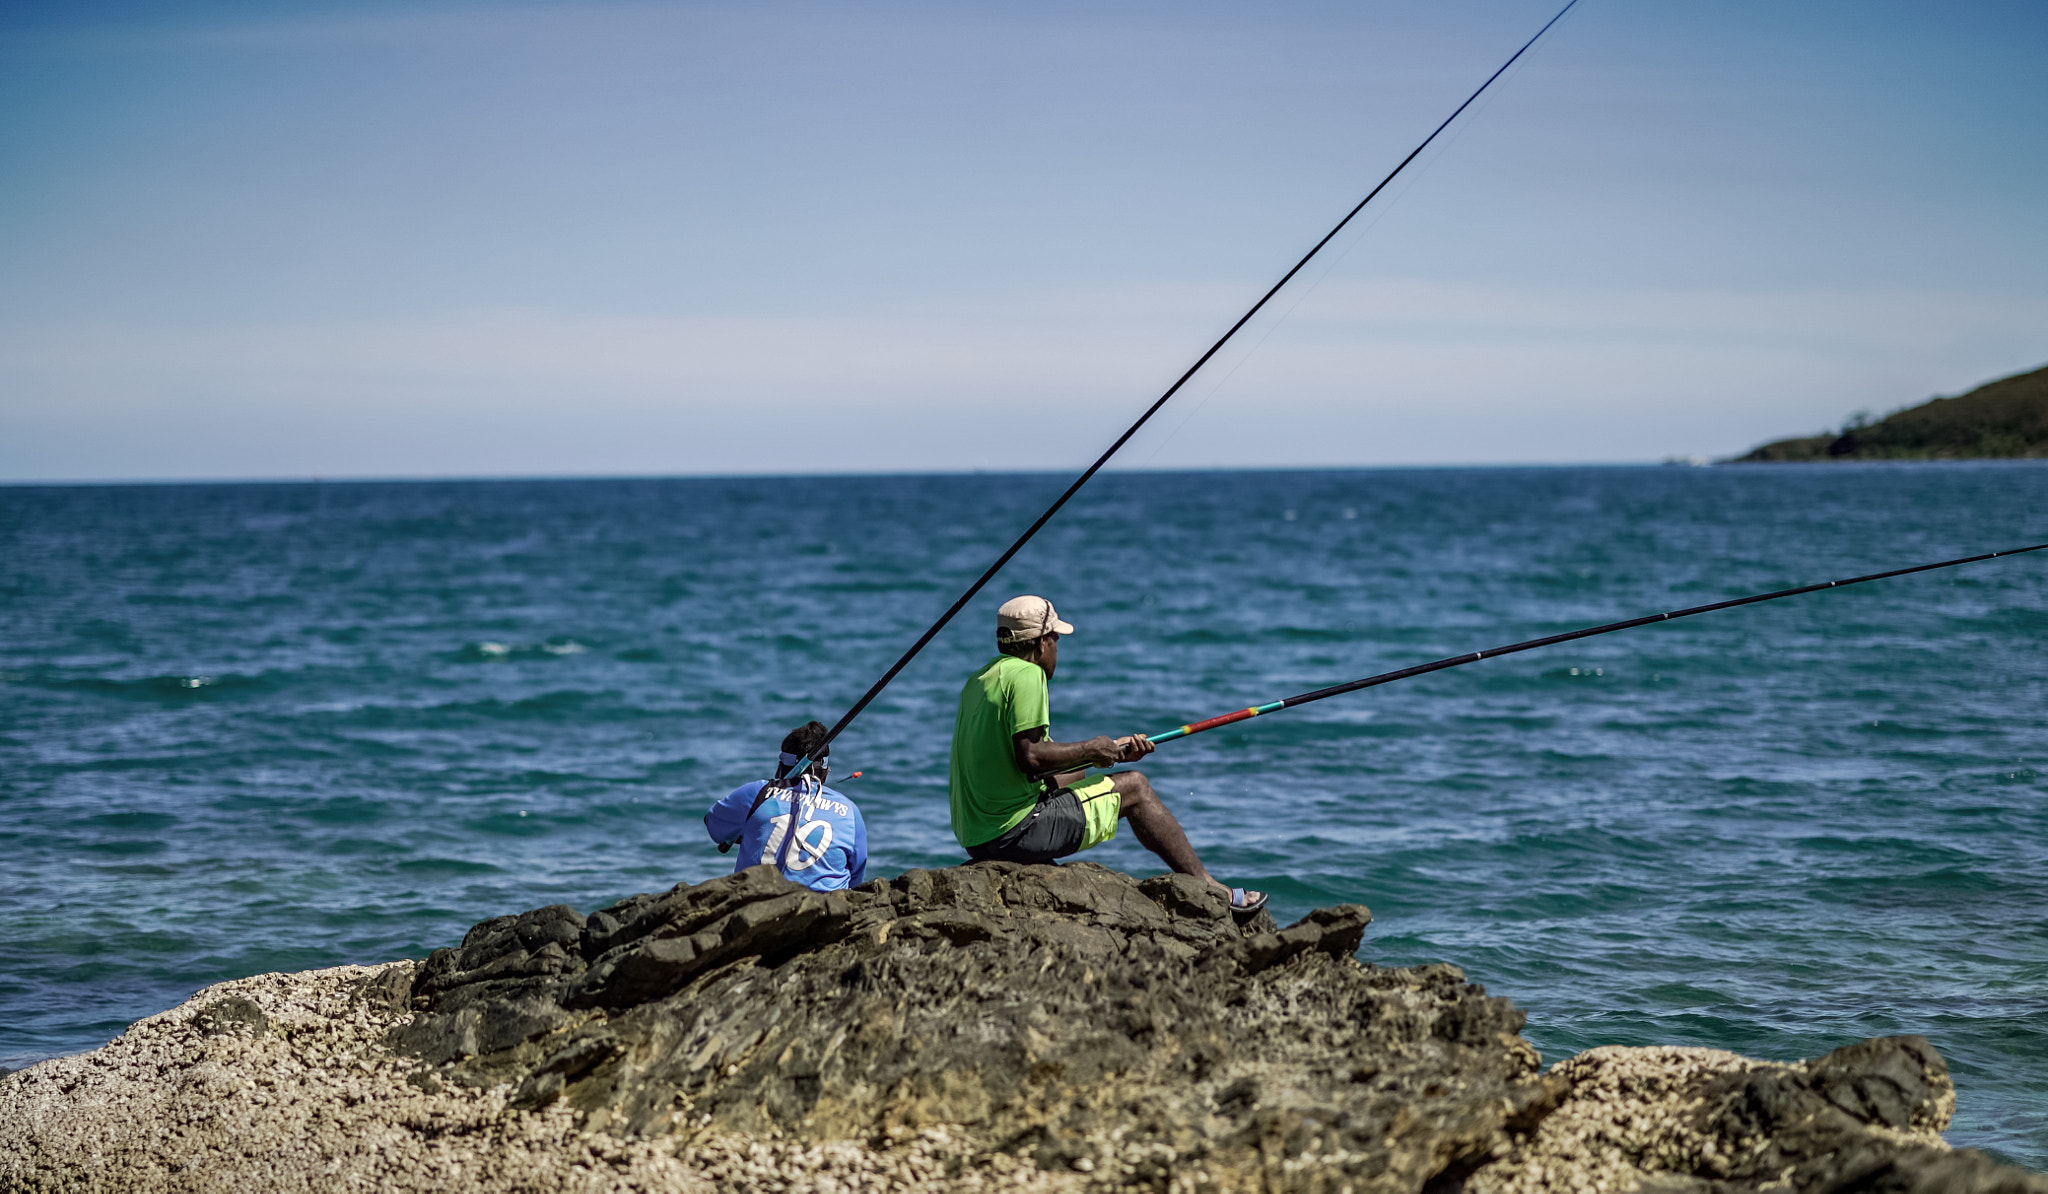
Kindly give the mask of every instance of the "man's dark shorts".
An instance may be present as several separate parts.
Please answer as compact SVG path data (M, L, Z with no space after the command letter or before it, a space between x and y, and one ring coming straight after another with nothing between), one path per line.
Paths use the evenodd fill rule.
M1121 802L1108 776L1098 776L1063 789L1043 799L1017 825L991 841L966 849L971 858L978 861L996 860L1023 863L1042 863L1065 857L1103 842L1114 835Z

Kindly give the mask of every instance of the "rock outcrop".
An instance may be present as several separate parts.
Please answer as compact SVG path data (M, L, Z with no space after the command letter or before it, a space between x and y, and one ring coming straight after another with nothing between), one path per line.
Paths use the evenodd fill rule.
M1941 1143L1954 1098L1941 1058L1918 1037L1866 1042L1799 1066L1762 1063L1704 1050L1595 1049L1542 1074L1516 1009L1444 966L1382 970L1352 957L1371 916L1357 905L1321 909L1284 930L1264 916L1239 927L1219 896L1183 876L1135 880L1086 863L1056 867L985 864L909 874L847 893L809 893L762 868L581 914L560 906L484 922L425 962L255 978L213 989L97 1051L0 1078L0 1189L332 1188L365 1183L396 1189L956 1188L1435 1191L1668 1190L2048 1190L2048 1182Z
M1370 915L1356 905L1326 909L1283 931L1266 921L1240 932L1220 896L1181 875L1138 882L1087 863L1057 867L986 864L911 874L863 891L822 895L793 889L764 868L580 917L558 907L476 926L461 949L435 953L415 982L417 1020L393 1034L392 1046L444 1066L439 1080L478 1086L510 1084L515 1106L570 1105L589 1126L636 1136L701 1129L813 1139L892 1138L942 1126L986 1152L1025 1156L1036 1168L1162 1185L1178 1174L1234 1185L1256 1185L1265 1169L1315 1168L1331 1176L1401 1176L1410 1186L1475 1167L1517 1123L1533 1123L1554 1099L1510 1002L1487 996L1450 967L1379 971L1351 960Z
M1560 1063L1548 1075L1566 1086L1565 1096L1534 1132L1510 1142L1466 1187L1470 1194L1533 1194L1540 1191L1634 1189L1665 1194L1714 1194L1767 1189L1885 1194L1964 1192L2023 1194L2048 1191L2048 1179L1999 1164L1972 1150L1952 1150L1940 1139L1956 1105L1945 1063L1924 1037L1870 1039L1800 1064L1762 1063L1722 1051L1697 1048L1594 1048Z

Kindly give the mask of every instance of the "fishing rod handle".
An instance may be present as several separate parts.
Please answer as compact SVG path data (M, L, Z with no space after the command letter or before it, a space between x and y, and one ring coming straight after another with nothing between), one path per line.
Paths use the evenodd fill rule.
M1175 729L1149 736L1150 741L1156 744L1173 740L1284 708L1288 702L1279 701L1257 706L1249 707L1226 714L1181 726Z

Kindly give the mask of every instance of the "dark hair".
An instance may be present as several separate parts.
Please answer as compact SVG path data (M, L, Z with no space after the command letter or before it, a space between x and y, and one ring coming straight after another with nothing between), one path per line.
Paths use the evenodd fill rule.
M820 721L812 720L790 732L783 740L780 749L784 752L801 757L809 757L824 741L830 729ZM812 762L818 761L813 757Z
M1006 641L999 637L996 644L999 653L1021 658L1027 657L1034 653L1042 641L1049 637L1057 639L1057 632L1049 630L1030 639Z

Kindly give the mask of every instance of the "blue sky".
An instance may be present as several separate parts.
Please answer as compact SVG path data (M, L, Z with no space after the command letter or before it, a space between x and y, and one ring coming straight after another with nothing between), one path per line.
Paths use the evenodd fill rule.
M1547 3L1157 4L93 4L0 7L0 480L715 473L1075 467L1093 456L1317 236L1554 10ZM1765 438L1812 431L2047 362L2048 5L1585 1L1228 352L1126 451L1125 464L1150 467L1625 461L1735 453Z

